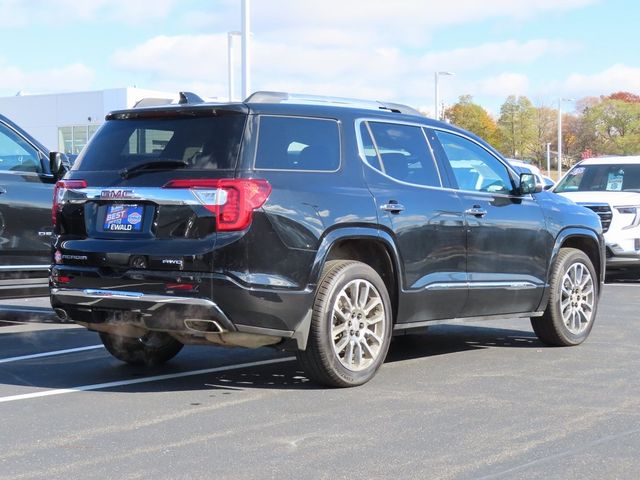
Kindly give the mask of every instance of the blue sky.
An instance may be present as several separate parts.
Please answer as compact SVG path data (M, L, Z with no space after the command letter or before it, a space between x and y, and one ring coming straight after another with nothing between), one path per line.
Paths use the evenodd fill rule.
M432 110L434 98L433 71L450 70L457 75L440 79L441 99L450 104L460 95L468 93L495 115L508 94L527 95L536 105L555 105L559 96L577 98L628 90L640 95L640 62L636 33L640 19L640 2L616 0L451 0L444 2L409 0L252 0L253 61L251 89L280 90L397 101ZM33 94L132 86L171 91L186 90L227 100L227 31L240 29L240 0L1 0L0 96L14 95L19 91Z

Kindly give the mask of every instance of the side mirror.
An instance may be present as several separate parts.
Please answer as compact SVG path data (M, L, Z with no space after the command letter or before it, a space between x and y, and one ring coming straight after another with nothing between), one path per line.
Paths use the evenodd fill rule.
M535 175L531 173L520 173L520 179L519 192L521 195L537 193L542 192L543 188L542 184L538 183Z
M56 152L49 152L49 160L50 170L53 175L57 178L61 177L65 174L68 169L69 162L64 153Z

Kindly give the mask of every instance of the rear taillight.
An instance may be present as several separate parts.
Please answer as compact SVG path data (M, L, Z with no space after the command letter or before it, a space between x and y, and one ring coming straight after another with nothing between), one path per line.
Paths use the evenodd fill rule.
M61 210L65 193L66 190L73 189L79 189L88 187L86 180L59 180L55 185L53 196L52 215L52 224L55 226L57 223L57 213Z
M234 231L243 230L251 224L253 211L261 207L265 203L271 192L271 186L266 180L260 179L175 179L165 184L163 188L181 188L190 189L201 204L215 215L217 231Z

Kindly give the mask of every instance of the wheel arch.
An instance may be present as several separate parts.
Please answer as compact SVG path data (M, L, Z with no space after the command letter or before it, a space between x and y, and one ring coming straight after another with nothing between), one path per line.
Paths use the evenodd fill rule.
M386 286L392 303L394 322L397 314L399 296L401 289L401 269L398 251L392 238L389 234L374 228L368 228L349 227L334 230L327 234L322 240L314 262L308 284L314 288L319 281L319 277L326 262L332 260L355 260L369 265L380 275Z
M592 262L598 278L598 284L602 287L604 280L606 263L604 241L602 235L592 230L584 228L566 228L560 232L556 238L547 268L547 283L552 268L556 260L561 248L574 248L580 250L586 254ZM544 310L549 300L549 289L545 288L545 293L538 309L539 310ZM598 288L598 295L600 295L602 288Z

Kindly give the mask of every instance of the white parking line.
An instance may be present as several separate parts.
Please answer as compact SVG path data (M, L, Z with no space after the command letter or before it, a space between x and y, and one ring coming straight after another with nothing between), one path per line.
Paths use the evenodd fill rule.
M0 364L7 363L15 362L23 360L53 356L62 355L70 353L78 352L97 349L105 347L101 344L97 345L94 345L54 351L44 352L40 353L6 358L0 359Z
M293 361L295 357L280 358L246 363L242 364L232 365L168 374L128 380L116 381L61 389L49 390L24 394L0 397L0 403L16 401L42 397L87 391L105 389L129 385L145 383L204 374L209 373L213 373L272 364Z

